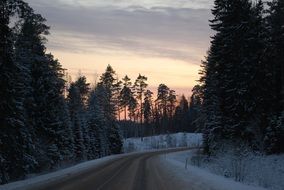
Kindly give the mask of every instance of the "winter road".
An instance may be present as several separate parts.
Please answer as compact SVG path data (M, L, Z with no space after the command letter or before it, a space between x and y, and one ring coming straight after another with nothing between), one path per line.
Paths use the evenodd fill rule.
M174 149L170 150L154 152L131 154L108 162L96 167L88 169L88 170L77 174L72 176L69 176L59 181L55 181L49 184L42 186L38 186L28 189L31 190L167 190L180 189L179 187L180 185L178 181L173 181L171 175L170 171L164 170L162 166L160 161L161 157L166 156L166 153L174 152L184 150L182 149Z

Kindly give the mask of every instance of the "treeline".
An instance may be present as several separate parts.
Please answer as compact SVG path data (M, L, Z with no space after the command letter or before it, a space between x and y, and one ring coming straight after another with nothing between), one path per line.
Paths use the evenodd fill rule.
M55 58L51 54L47 54L45 44L49 28L45 23L45 19L40 14L35 14L32 8L26 3L20 0L0 0L0 131L0 184L23 178L31 173L36 173L49 170L83 161L121 152L122 148L122 138L116 118L115 106L114 81L112 70L108 70L101 76L99 84L89 94L89 86L86 82L84 77L79 78L76 82L71 84L67 99L64 95L66 87L64 70Z
M117 91L117 102L116 106L117 116L125 137L140 137L158 134L162 134L183 131L195 131L194 123L189 120L191 115L195 114L194 105L189 106L188 100L183 94L179 99L174 90L170 89L166 84L159 84L156 94L146 87L148 87L147 81L147 77L140 74L133 83L127 75L120 81L119 79L116 83L116 89L113 91Z
M215 31L215 35L212 37L211 46L206 59L202 64L200 84L195 87L194 92L202 101L198 123L204 134L204 140L205 152L210 154L213 153L224 144L229 142L237 146L239 144L245 144L254 150L256 150L270 154L284 152L284 67L284 0L274 0L264 5L262 1L238 0L231 1L221 0L215 0L215 5L212 11L214 17L211 21L210 27Z
M76 136L75 141L79 150L84 149L82 142L84 142L85 126L93 126L87 118L99 118L104 112L106 120L117 120L119 126L117 130L121 131L123 137L127 138L132 137L141 137L153 135L180 132L195 132L197 129L196 119L200 109L201 101L197 95L193 94L189 103L184 94L179 98L174 91L164 84L159 85L156 93L152 92L148 87L146 76L139 74L137 78L132 83L130 78L126 75L120 80L114 70L109 64L100 78L100 82L92 89L86 81L86 77L80 74L78 78L75 82L71 82L67 84L67 104L70 112L70 116ZM91 129L93 131L99 130L97 127L104 122L102 121Z
M164 84L159 85L155 93L148 88L147 77L140 74L132 83L130 78L126 75L121 79L118 78L116 73L112 67L108 64L106 71L102 76L100 80L108 80L109 91L113 94L111 98L113 107L110 112L117 121L124 137L140 137L152 135L185 131L190 132L194 132L197 128L195 122L201 102L198 98L192 97L190 104L184 95L179 98L174 91ZM94 92L100 91L101 87L100 88L101 83L96 84L93 91L90 86L86 81L86 77L81 75L76 81L69 84L67 99L71 115L71 120L78 124L78 131L83 131L85 123L84 118L86 118L89 113L85 111L89 107L84 106L86 102L91 102L99 99L93 97ZM100 113L94 113L97 109L92 110L93 115L99 115ZM104 103L104 99L100 99L100 103ZM109 110L104 104L102 107Z

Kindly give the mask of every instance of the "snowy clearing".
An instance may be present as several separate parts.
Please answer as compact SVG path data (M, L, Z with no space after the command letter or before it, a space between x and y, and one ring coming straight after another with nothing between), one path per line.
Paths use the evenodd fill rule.
M142 142L141 138L129 138L124 140L123 149L124 147L124 152L133 152L149 150L162 149L168 148L183 147L196 147L201 146L202 142L202 134L200 133L175 133L177 134L157 135L159 136L144 137Z
M261 187L251 186L236 182L231 179L225 178L221 176L216 175L205 170L196 167L191 165L187 165L187 169L185 169L186 161L187 157L189 160L191 156L194 155L194 151L186 151L174 153L167 154L166 156L160 156L161 160L163 160L165 164L164 165L165 168L173 173L173 178L178 178L182 183L186 183L191 185L192 189L217 190L267 190Z

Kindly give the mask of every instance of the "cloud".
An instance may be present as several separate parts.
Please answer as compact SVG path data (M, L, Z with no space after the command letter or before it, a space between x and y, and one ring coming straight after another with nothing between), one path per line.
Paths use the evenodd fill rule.
M43 1L28 0L36 11L44 15L47 19L52 28L48 46L51 50L70 51L80 53L93 52L109 54L127 52L136 54L142 56L164 57L199 64L201 55L204 55L209 45L210 29L208 25L208 20L210 17L210 10L196 7L205 7L209 5L207 0L182 0L174 1L164 0L144 1L140 4L138 0L129 1L124 0L90 1L54 0L48 5ZM188 8L190 4L194 8ZM119 4L126 6L117 6Z
M28 2L39 5L59 5L80 6L84 6L88 7L92 6L101 7L122 7L139 6L149 8L160 6L161 7L183 8L194 8L198 9L202 8L209 9L213 6L213 1L211 0L174 0L176 1L170 0L49 0L48 2L36 0L28 0Z

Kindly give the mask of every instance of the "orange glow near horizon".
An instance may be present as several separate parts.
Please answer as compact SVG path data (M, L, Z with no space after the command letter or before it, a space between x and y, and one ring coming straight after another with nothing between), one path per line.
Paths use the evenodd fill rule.
M122 53L118 55L105 55L94 53L77 53L58 51L52 50L53 54L58 58L64 68L66 68L69 75L71 75L73 82L77 78L79 73L80 73L87 77L88 81L93 85L99 77L104 71L109 63L113 67L120 79L127 75L134 81L139 73L148 77L148 83L151 90L155 91L159 84L163 83L172 89L174 89L178 95L184 94L188 97L191 93L191 88L195 85L198 78L198 71L201 67L197 64L192 64L179 60L175 60L167 58L161 58L145 57L139 56L129 53Z

